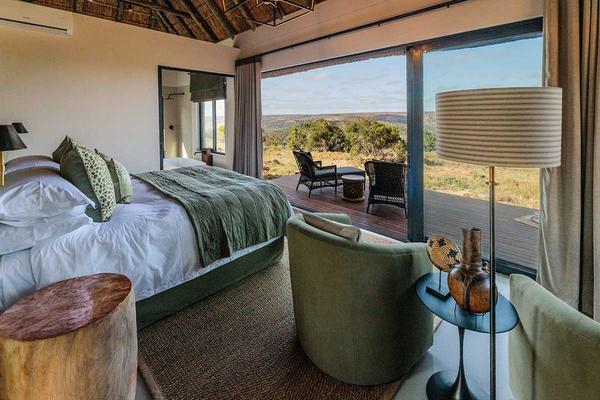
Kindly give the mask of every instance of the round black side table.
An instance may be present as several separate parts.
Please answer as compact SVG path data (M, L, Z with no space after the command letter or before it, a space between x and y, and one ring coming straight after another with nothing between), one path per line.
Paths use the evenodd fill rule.
M463 310L456 303L452 297L443 300L427 292L426 288L429 283L437 284L439 278L438 273L430 273L421 277L416 284L417 296L425 306L434 314L453 325L457 326L459 333L460 356L458 373L455 377L450 371L439 371L431 376L427 384L427 395L429 400L489 400L489 393L475 385L468 386L465 374L463 360L464 334L465 330L490 334L490 326L489 313L481 315L473 314ZM518 315L513 305L504 296L500 295L496 307L496 329L497 333L509 332L519 323ZM443 273L442 280L447 280L447 273Z

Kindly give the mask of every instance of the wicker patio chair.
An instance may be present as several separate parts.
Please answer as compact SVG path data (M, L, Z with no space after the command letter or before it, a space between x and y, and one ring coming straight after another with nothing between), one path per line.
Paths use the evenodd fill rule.
M369 192L367 210L368 214L372 204L388 204L397 206L404 209L405 217L408 217L406 201L406 163L401 162L369 161L365 163L365 169L369 179Z
M294 156L297 164L300 176L296 189L297 191L301 183L309 189L309 197L311 196L312 190L324 187L334 187L337 195L337 188L338 184L337 179L337 165L326 166L322 166L322 163L314 161L310 152L306 152L299 150L301 151L293 151Z
M350 174L355 175L365 176L365 171L352 167L338 167L335 165L325 166L319 161L314 161L310 152L299 150L293 152L298 168L300 176L296 189L297 191L301 183L309 189L309 198L314 189L319 189L325 187L334 187L337 196L337 187L342 184L341 176Z

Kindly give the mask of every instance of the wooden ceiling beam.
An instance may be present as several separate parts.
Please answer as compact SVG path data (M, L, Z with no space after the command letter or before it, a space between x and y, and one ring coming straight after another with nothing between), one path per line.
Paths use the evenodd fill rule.
M177 34L177 32L173 26L170 22L161 12L155 11L154 11L158 17L161 23L164 25L166 32L173 34Z
M257 29L257 24L251 20L255 19L254 18L250 13L250 12L247 7L247 3L245 3L240 6L237 8L241 11L240 12L244 18L251 28L253 30ZM233 0L236 5L239 3L239 0Z
M189 16L188 13L181 11L171 7L167 7L157 4L150 3L145 0L121 0L125 2L142 7L148 8L148 9L165 13L165 14L169 14L184 18Z
M157 11L152 10L151 12L150 23L150 27L153 28L154 26L158 26L160 30L160 31L164 32L169 33L169 31L167 27L162 21L158 15Z
M83 13L83 10L84 0L75 0L74 5L74 11L78 13Z
M194 32L188 25L184 18L180 17L176 17L176 18L181 26L183 27L186 32L187 36L193 38L198 39L202 39L201 37L197 36Z
M214 32L208 23L204 19L197 11L196 7L192 4L190 0L181 0L182 3L192 19L195 23L209 39L213 42L218 42L219 39Z
M179 35L177 31L169 20L166 16L162 11L152 10L156 14L160 21L165 27L167 32L172 34ZM159 0L150 0L154 6L155 5L163 6L163 3Z
M156 16L155 16L154 12L151 11L150 15L148 17L148 23L147 27L150 29L155 30L161 30L162 32L162 27L159 23Z
M190 23L188 19L181 18L182 22L185 26L192 36L194 38L200 40L205 40L205 37L201 34L195 33L197 32L193 29L193 25L196 23Z
M196 33L187 22L187 18L190 18L190 14L184 11L186 17L180 16L174 16L176 21L184 30L186 35L180 35L185 36L201 40L205 39ZM170 7L175 8L174 3L170 0L156 0L162 5L166 4Z
M202 0L203 2L209 9L213 15L227 33L229 37L233 39L237 34L234 28L230 22L226 17L220 7L219 7L211 0ZM188 1L190 0L183 0Z
M117 7L116 16L115 18L116 22L121 22L123 18L124 10L124 3L120 0L117 3Z
M189 14L185 12L177 10L181 15L173 14L169 14L174 20L176 25L180 25L184 34L180 33L177 29L173 23L171 23L171 26L176 35L193 38L200 39L189 27L185 21L185 18L189 18ZM162 8L170 8L176 10L173 5L172 0L149 0ZM169 19L165 14L165 20L169 21Z

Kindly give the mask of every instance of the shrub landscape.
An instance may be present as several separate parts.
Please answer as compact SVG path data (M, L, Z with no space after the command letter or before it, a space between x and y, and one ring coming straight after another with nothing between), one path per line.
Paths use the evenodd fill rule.
M353 166L359 168L364 168L364 162L373 159L393 161L405 160L407 152L405 113L396 114L389 113L376 115L359 115L343 114L314 117L315 116L265 116L263 121L264 139L264 179L270 179L296 174L298 170L291 150L301 149L312 152L315 159L323 161L323 165ZM487 200L487 168L483 167L440 160L435 153L435 117L431 112L425 115L424 134L425 167L424 176L426 190L436 191L461 196ZM502 169L498 169L498 178L501 184L498 188L498 202L530 208L539 209L539 172L534 169Z

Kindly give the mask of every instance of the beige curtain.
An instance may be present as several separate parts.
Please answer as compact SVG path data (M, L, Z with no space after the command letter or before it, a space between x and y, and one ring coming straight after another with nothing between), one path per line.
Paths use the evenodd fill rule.
M235 90L235 116L234 171L258 178L262 177L263 159L262 132L261 76L262 63L260 59L256 57L239 61L236 65Z
M542 181L540 267L538 278L541 284L572 306L600 321L600 65L599 44L600 0L545 0L544 21L545 49L545 83L549 86L563 87L563 116L562 161L561 167L542 171Z

